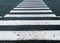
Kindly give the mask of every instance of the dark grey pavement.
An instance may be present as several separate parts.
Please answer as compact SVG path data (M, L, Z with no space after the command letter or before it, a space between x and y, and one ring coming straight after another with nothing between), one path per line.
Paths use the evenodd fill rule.
M0 16L4 16L5 14L9 13L10 9L11 10L17 5L24 0L0 0Z
M44 0L44 1L51 9L51 11L52 9L54 13L58 16L60 16L60 0Z

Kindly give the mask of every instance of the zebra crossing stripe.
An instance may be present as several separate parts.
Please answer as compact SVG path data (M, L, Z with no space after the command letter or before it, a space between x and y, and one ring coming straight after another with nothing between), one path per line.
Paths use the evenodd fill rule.
M43 5L41 4L42 5L38 4L33 3L35 4L29 4L31 5L27 4L23 5L25 4L22 5L18 5L18 7L23 6L41 6L39 7L46 6L47 8L47 5Z
M58 18L60 18L60 16L55 16Z
M13 8L15 9L19 9L17 10L22 9L24 10L25 9L38 9L36 10L43 9L51 9L47 7L48 8Z
M7 14L3 17L56 17L56 15L54 14Z
M10 13L37 13L44 12L42 13L47 12L53 12L50 10L24 10L26 11L22 10L11 10Z
M28 5L30 6L26 5L21 5L17 7L48 7L45 5Z
M1 16L0 16L1 19L3 17Z
M60 25L60 20L0 20L0 26L9 26L12 25L10 26L15 25Z
M0 31L0 40L60 40L60 30L54 30L52 31Z

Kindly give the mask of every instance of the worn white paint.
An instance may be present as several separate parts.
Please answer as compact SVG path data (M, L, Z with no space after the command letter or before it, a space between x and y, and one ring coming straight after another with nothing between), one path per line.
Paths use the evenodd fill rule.
M53 12L50 10L11 10L10 13L35 13L38 12L36 13L44 12L42 13L47 12Z
M47 7L48 8L15 8L13 9L18 9L19 11L19 9L23 10L28 9L38 9L36 10L43 9L51 9Z
M0 16L1 19L3 17L1 16Z
M60 30L55 30L51 31L47 30L49 31L0 31L0 40L60 40Z
M0 20L0 26L6 25L4 26L13 25L60 25L60 20Z

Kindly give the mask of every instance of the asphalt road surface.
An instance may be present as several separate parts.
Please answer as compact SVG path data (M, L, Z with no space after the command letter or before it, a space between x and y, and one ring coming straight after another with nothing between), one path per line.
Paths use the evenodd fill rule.
M0 40L3 40L1 41L0 42L1 43L29 43L27 42L34 43L41 43L39 42L44 43L60 43L57 41L55 40L60 40L60 34L59 36L60 32L59 29L60 31L60 8L59 4L60 6L60 1L58 0L0 0ZM21 40L25 40L26 41L21 41ZM18 40L20 41L17 41ZM50 41L47 41L48 40ZM55 41L52 41L53 40Z

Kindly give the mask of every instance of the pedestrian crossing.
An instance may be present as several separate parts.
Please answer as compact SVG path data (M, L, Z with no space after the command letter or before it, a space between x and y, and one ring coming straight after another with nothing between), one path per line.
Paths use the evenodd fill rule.
M7 13L4 17L19 17L17 16L22 17L56 17L55 13L54 15L51 9L50 11L50 8L42 1L44 0L39 0L35 1L37 0L32 0L28 1L24 0L23 2L18 5L14 8L12 8L14 9L10 11L8 15ZM39 6L40 6L40 7L39 8ZM33 14L34 14L34 15L33 16Z
M0 20L0 30L3 30L1 31L0 32L0 38L1 36L0 40L60 40L60 36L59 38L60 34L59 36L60 31L56 30L60 28L60 20L57 19L56 17L57 17L53 12L48 6L49 5L45 5L47 4L42 0L24 0L23 2L19 4L14 8ZM49 31L46 31L47 30Z

